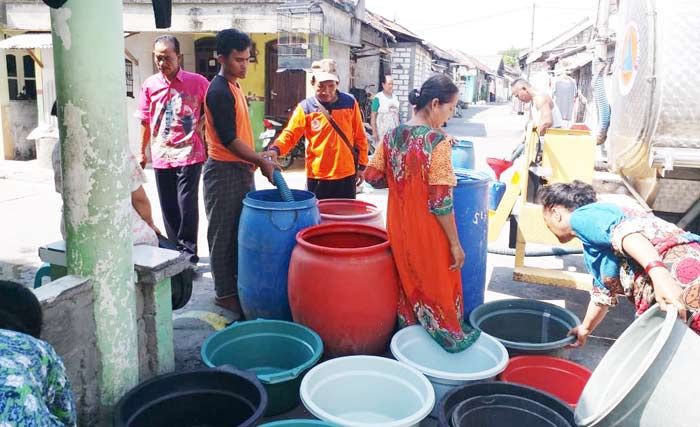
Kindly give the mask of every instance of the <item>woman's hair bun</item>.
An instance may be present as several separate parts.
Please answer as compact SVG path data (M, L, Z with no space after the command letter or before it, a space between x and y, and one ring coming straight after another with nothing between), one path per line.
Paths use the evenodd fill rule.
M409 92L408 99L410 104L413 105L417 105L420 98L420 93L417 89L413 89L413 90Z

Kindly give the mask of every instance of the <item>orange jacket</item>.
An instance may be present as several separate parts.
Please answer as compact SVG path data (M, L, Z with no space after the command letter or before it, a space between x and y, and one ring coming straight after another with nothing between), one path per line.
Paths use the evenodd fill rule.
M281 155L288 153L303 135L307 141L306 154L306 163L307 177L315 179L342 179L356 174L353 154L318 107L316 97L311 97L298 104L287 125L273 145L279 149ZM338 126L342 129L351 144L359 150L359 164L364 168L368 162L368 143L366 137L359 107L354 97L346 93L339 92L336 102L325 106Z

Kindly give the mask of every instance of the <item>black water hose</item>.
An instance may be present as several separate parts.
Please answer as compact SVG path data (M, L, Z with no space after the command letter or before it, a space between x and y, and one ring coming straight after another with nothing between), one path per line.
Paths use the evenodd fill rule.
M541 249L525 251L525 257L561 256L568 255L575 255L582 254L582 249L567 249L559 247L549 247ZM510 248L504 248L488 246L488 253L498 255L515 256L516 249Z

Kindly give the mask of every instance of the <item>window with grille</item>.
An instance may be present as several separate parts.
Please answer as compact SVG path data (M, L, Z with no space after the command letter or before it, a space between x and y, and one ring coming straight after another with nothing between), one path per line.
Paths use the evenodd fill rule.
M129 97L134 98L134 88L133 73L133 63L129 59L125 59L125 67L126 89L126 96Z

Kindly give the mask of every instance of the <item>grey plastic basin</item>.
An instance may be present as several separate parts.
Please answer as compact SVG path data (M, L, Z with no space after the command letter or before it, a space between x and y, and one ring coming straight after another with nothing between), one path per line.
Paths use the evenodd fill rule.
M575 421L579 426L692 427L700 426L700 402L696 389L700 381L700 337L679 320L675 311L663 312L655 305L633 322L608 351L594 372L583 391L575 412Z

